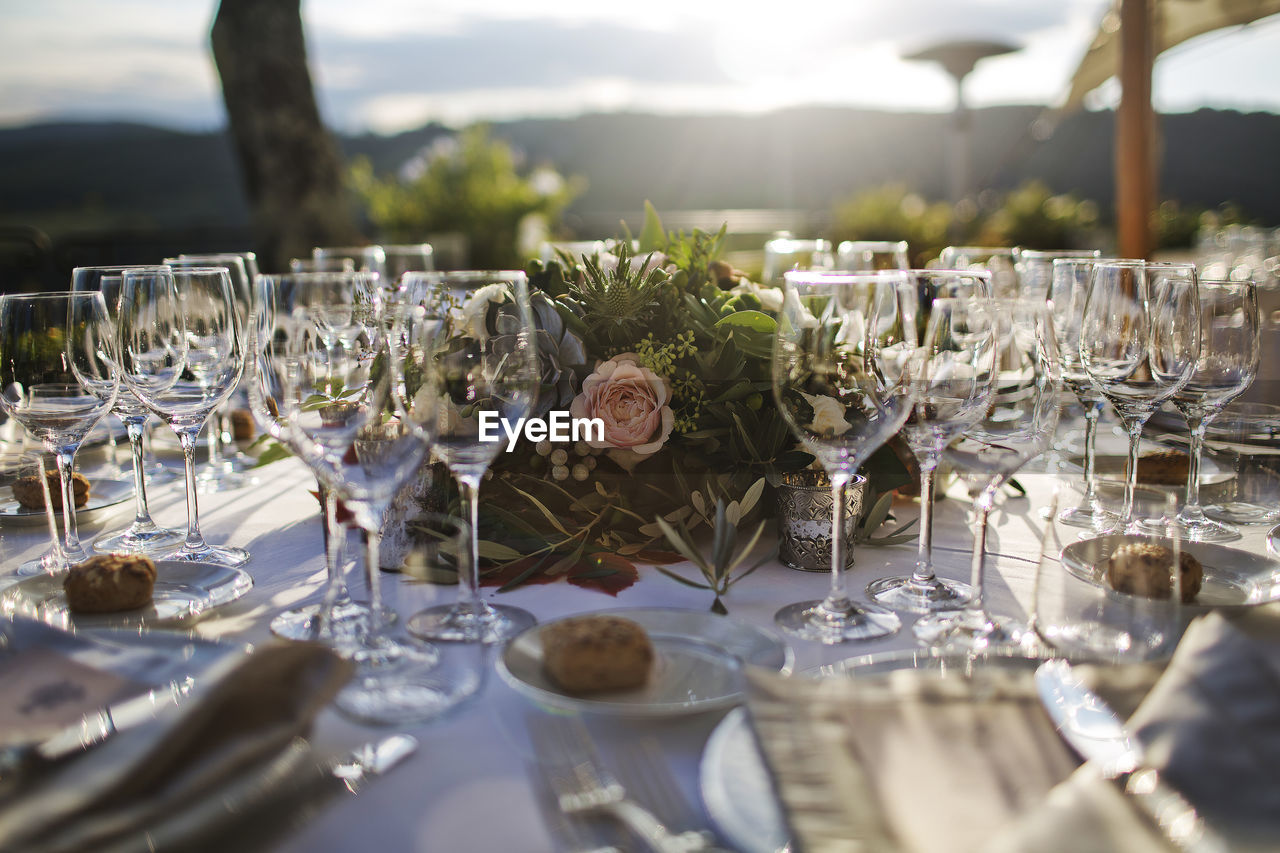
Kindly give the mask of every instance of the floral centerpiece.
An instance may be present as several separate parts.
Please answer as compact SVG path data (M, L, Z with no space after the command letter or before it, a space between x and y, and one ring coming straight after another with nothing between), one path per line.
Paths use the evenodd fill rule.
M771 389L771 355L782 291L752 282L720 258L726 232L667 233L649 205L636 252L629 238L618 241L612 254L531 262L527 269L541 375L536 415L567 411L574 419L597 419L603 428L574 442L520 441L497 457L482 489L481 530L485 583L505 587L561 579L614 592L635 582L638 563L661 564L699 557L694 540L700 527L712 531L713 559L699 561L706 584L676 574L676 579L724 593L731 570L760 535L763 517L772 511L770 480L814 463L785 423ZM864 467L872 484L861 539L886 518L891 490L910 481L898 455L886 447ZM499 335L510 294L495 291L475 294L461 309L469 335ZM835 425L843 419L842 405L835 399L799 396L785 401L801 417ZM732 559L737 529L750 523L755 529L750 542Z

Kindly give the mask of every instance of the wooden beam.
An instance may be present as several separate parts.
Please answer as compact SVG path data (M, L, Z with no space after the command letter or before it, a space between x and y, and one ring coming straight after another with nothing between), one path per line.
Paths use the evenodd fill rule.
M1150 212L1155 208L1156 182L1154 134L1155 126L1152 104L1152 71L1154 59L1153 22L1153 0L1120 0L1120 71L1121 99L1116 118L1115 162L1116 211L1119 256L1129 258L1147 258L1151 250Z

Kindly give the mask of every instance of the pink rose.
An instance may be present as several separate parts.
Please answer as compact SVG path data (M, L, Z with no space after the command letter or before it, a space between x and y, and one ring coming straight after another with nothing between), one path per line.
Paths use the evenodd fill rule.
M638 365L635 354L618 355L600 365L583 383L582 392L571 402L570 411L573 418L600 418L604 423L603 441L590 441L591 446L609 448L609 455L622 466L629 469L646 456L653 454L663 446L673 429L674 416L669 404L672 392L665 380L649 369Z

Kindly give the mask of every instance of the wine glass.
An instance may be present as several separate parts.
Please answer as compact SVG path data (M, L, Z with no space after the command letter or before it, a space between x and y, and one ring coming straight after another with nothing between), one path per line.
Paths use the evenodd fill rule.
M294 258L289 261L290 271L294 273L331 273L356 272L356 265L351 258L339 257L329 257L320 259L310 258Z
M385 283L387 270L385 252L382 246L375 245L365 246L329 247L315 247L312 251L312 257L317 262L340 262L349 260L357 271L378 274Z
M69 566L63 554L47 473L49 469L49 454L36 451L27 451L0 460L0 470L5 481L13 483L29 478L38 483L43 499L43 509L51 546L42 554L19 565L15 575L26 577L42 574L54 575L66 570Z
M234 442L229 421L233 407L232 397L228 397L210 420L206 438L208 455L206 463L201 466L197 479L200 493L206 494L243 488L257 482L257 478L246 471L254 465L252 460L240 453ZM226 267L230 276L234 304L241 335L247 326L252 298L251 281L244 260L241 256L233 254L211 254L207 255L182 255L177 258L166 258L164 263L173 268L214 267Z
M909 268L908 245L907 241L843 241L837 246L836 269L858 271L893 270L905 270Z
M1103 507L1096 492L1096 440L1098 423L1105 404L1104 398L1085 370L1081 357L1080 332L1094 261L1085 259L1055 259L1049 293L1059 350L1063 383L1075 394L1084 410L1085 423L1083 473L1084 492L1079 505L1062 510L1058 521L1072 526L1090 528L1099 531L1113 527L1119 518Z
M1149 264L1140 260L1121 259L1095 262L1080 327L1080 357L1088 375L1116 410L1130 437L1123 508L1116 524L1105 532L1137 532L1133 510L1141 429L1157 408L1185 386L1194 372L1200 353L1200 306L1195 268L1189 264Z
M783 275L786 271L794 269L831 269L833 265L833 256L831 242L823 239L797 239L785 233L767 241L764 248L764 263L761 278L766 284L781 284Z
M135 493L135 519L125 530L102 535L92 543L93 550L103 554L116 552L154 554L176 548L183 539L183 531L158 527L150 516L146 490L146 471L144 445L145 427L152 414L126 386L119 388L113 411L125 425L132 452ZM72 289L77 292L101 292L112 322L118 327L120 298L123 285L123 271L131 267L107 266L103 267L78 267L73 270ZM163 266L146 269L163 270Z
M774 343L772 382L775 399L790 429L826 471L832 487L832 569L830 590L824 599L792 603L775 613L775 623L794 636L827 644L876 638L896 632L902 624L897 614L878 606L856 604L848 594L845 576L847 558L845 489L863 462L901 428L911 408L909 375L899 352L875 362L872 344L882 325L895 317L897 300L912 295L898 292L908 281L903 272L792 271L785 274L785 295ZM913 325L904 337L907 347L914 345Z
M493 605L481 599L479 591L479 487L484 474L503 444L485 439L480 424L494 416L513 425L534 411L539 377L534 331L525 274L519 271L406 272L402 282L402 300L392 338L407 348L405 360L392 363L403 370L397 384L412 422L427 425L422 437L432 439L434 454L445 462L459 487L471 532L457 603L422 610L411 617L407 626L414 635L435 639L500 642L535 624L532 614L508 605ZM483 322L468 324L468 318L478 318Z
M1241 538L1240 529L1206 517L1200 503L1200 471L1206 429L1229 402L1244 393L1256 376L1259 368L1261 343L1256 285L1251 281L1200 281L1198 286L1200 318L1200 352L1191 379L1170 399L1183 415L1190 431L1190 461L1184 507L1173 521L1181 537L1186 541L1226 542ZM1141 529L1158 534L1166 531L1167 523L1165 519L1147 519L1138 523Z
M922 336L926 329L937 337L922 340L911 356L919 363L912 368L916 400L902 432L921 468L920 525L916 568L911 575L877 579L867 586L871 599L898 611L927 612L956 608L968 600L972 592L964 583L938 578L932 564L932 522L936 490L935 475L945 447L980 420L991 393L994 376L994 334L989 314L946 312L945 317L957 325L942 322L932 323L932 305L939 299L990 299L990 273L983 271L908 271L909 282L901 288L915 292L915 298L905 303L896 330L876 342L880 349L904 346L905 339L894 334L914 331ZM985 322L985 326L973 326L973 322Z
M945 321L947 312L992 312L997 341L997 378L989 407L980 421L964 433L962 439L945 451L945 457L978 492L974 502L977 524L972 561L972 597L961 611L928 614L915 623L914 632L921 641L937 647L970 651L1020 644L1025 630L1012 617L991 615L985 596L986 543L989 515L999 490L1019 468L1048 448L1057 425L1060 373L1053 321L1048 305L1038 297L1017 300L940 300L934 303L930 324ZM969 325L976 328L982 321L970 317ZM925 338L931 341L937 337L930 329Z
M247 563L251 554L242 548L210 545L203 538L199 525L194 453L196 437L209 417L231 393L241 372L243 352L230 276L225 266L169 269L131 269L124 272L118 324L123 380L140 401L169 425L178 436L184 455L188 520L186 540L178 550L164 557L169 560L206 563L235 568Z
M1050 295L1055 263L1058 259L1067 260L1095 260L1101 257L1101 250L1034 250L1015 247L1013 251L1014 266L1018 284L1018 298L1048 299Z
M404 273L411 272L434 271L433 248L428 242L418 244L403 244L383 245L385 281L387 287L393 290L397 287Z
M991 275L991 295L1003 298L1013 298L1017 296L1018 282L1013 249L1005 247L961 246L948 246L941 251L938 261L938 268L953 270L988 271Z
M112 324L102 293L69 291L24 295L7 295L0 299L0 405L55 457L61 483L63 512L63 555L68 565L84 561L88 556L79 540L72 478L75 454L90 431L111 409L117 395L120 377Z

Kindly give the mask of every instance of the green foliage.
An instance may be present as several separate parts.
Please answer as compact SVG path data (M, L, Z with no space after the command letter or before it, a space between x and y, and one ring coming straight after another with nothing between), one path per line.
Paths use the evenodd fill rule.
M766 522L760 522L748 542L735 553L738 534L738 518L730 516L727 505L723 499L717 499L712 535L712 547L710 557L704 556L688 527L681 519L672 524L661 516L655 516L655 522L674 549L698 568L703 578L702 582L689 579L671 570L658 566L658 571L684 585L709 590L715 594L710 610L722 614L728 614L722 599L731 586L749 575L776 555L776 550L766 555L744 571L734 574L735 570L746 560L763 532ZM743 500L744 507L748 497L753 505L763 489L762 479Z
M391 176L376 176L368 159L358 158L351 167L351 181L375 226L391 239L402 243L422 240L428 233L458 231L467 235L472 267L493 269L515 267L522 259L517 246L521 224L531 217L540 217L548 228L555 226L567 204L584 188L581 179L565 180L549 168L521 171L515 151L505 142L491 138L485 126L473 126L425 151L414 175L406 180Z
M1157 248L1191 248L1198 232L1203 228L1214 230L1235 224L1248 224L1250 220L1236 204L1228 202L1213 210L1194 207L1184 207L1178 201L1166 200L1151 215L1152 234Z
M631 349L651 322L659 301L660 291L671 281L671 274L662 268L652 264L652 254L641 260L632 254L629 240L619 244L616 264L611 269L603 266L599 257L585 258L583 274L571 293L583 310L579 315L587 326L588 334L584 339L590 349L600 351Z
M1070 194L1055 195L1043 183L1032 181L1022 185L1009 194L998 208L983 222L978 239L980 245L1004 245L1043 250L1070 248L1087 244L1091 239L1090 232L1097 226L1098 208L1095 202L1080 199Z

